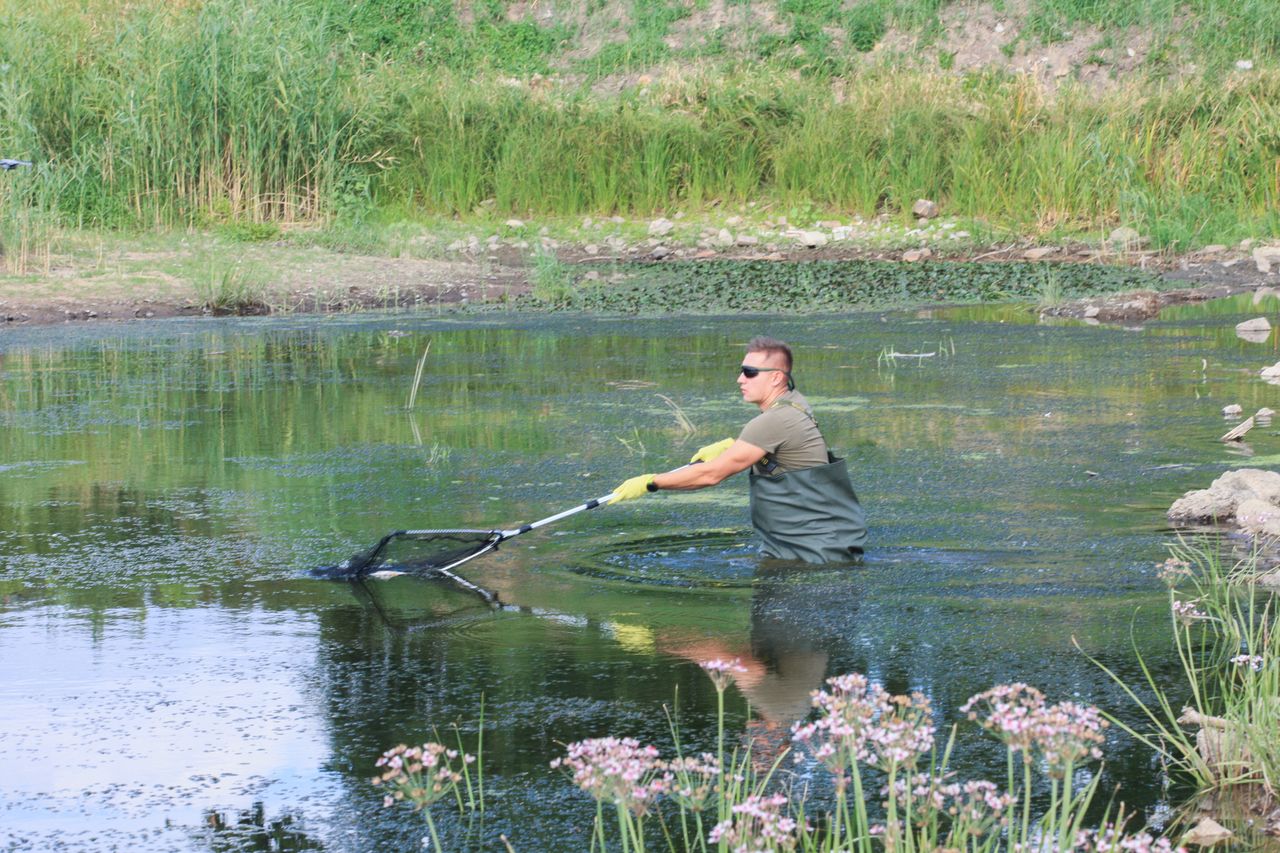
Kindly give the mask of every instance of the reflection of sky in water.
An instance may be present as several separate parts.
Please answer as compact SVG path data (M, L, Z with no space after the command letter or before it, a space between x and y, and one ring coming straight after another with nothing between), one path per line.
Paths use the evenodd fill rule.
M26 833L58 831L70 847L93 850L92 833L152 833L169 823L182 827L198 827L206 810L249 807L256 801L311 802L313 817L323 817L326 783L317 774L328 755L325 727L308 684L316 640L314 620L304 615L258 611L234 613L205 608L108 613L93 627L56 610L42 608L8 614L0 631L4 659L0 726L5 731L4 820L16 840ZM178 850L178 839L170 838L158 846Z
M546 765L568 740L611 733L667 743L663 706L679 693L687 744L707 746L715 697L695 662L721 654L742 655L751 669L730 697L731 725L740 730L750 701L755 736L777 736L827 674L863 670L896 691L924 689L947 725L965 698L1002 680L1035 680L1053 699L1076 698L1131 715L1127 700L1070 641L1133 681L1135 642L1173 685L1162 590L1151 572L1166 543L1162 512L1172 498L1238 463L1280 456L1275 428L1256 427L1244 449L1221 447L1223 404L1280 407L1256 370L1278 359L1272 347L1235 337L1236 313L1169 316L1142 332L1034 324L1031 315L969 308L917 316L696 319L676 333L668 319L345 317L22 330L0 344L0 724L0 844L25 848L244 849L248 842L211 839L205 816L264 806L268 819L293 814L305 836L335 850L408 849L420 843L418 818L384 809L367 780L378 752L459 720L470 736L484 696L492 821L469 844L495 850L504 831L520 849L578 849L573 829L592 809ZM871 519L873 543L863 568L845 572L767 573L746 547L746 483L603 508L505 544L464 573L508 603L497 613L450 586L408 577L359 587L302 579L305 569L339 560L396 526L512 527L598 495L626 476L683 463L695 447L734 433L750 415L732 385L741 343L763 330L795 342L799 379L833 444L847 457ZM1150 754L1112 730L1106 786L1118 782L1141 810L1162 797ZM960 737L955 754L967 774L1001 776L1003 757L980 737ZM417 408L404 411L409 382L427 339L434 342ZM945 341L948 356L884 364L878 353L931 351ZM659 393L671 396L700 431L685 436Z

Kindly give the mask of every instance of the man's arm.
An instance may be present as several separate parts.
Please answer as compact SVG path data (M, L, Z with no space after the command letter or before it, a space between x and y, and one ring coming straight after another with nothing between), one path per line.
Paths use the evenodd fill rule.
M716 485L728 477L746 470L765 456L765 451L761 448L739 439L734 442L729 448L709 462L691 465L677 470L656 475L653 482L662 490L687 490L698 489Z

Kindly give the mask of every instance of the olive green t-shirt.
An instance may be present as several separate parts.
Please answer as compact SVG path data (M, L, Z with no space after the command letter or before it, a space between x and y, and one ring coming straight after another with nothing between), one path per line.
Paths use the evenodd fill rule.
M739 439L760 448L777 461L778 467L771 473L776 474L828 464L827 445L812 416L812 409L803 396L793 390L783 394L767 409L748 422L739 435ZM754 472L760 475L768 474L760 463L752 467Z

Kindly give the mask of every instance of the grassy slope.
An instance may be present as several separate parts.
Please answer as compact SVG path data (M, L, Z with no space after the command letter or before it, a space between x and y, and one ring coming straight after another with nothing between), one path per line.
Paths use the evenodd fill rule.
M460 7L447 0L377 0L356 5L329 0L219 0L182 4L100 2L19 4L6 1L0 37L0 154L34 159L38 167L0 182L0 236L9 266L66 226L146 227L220 224L268 238L280 224L322 224L358 234L375 224L443 215L556 217L728 209L755 200L802 220L889 212L908 222L912 200L926 196L996 232L1078 235L1125 223L1173 249L1280 233L1280 5L1270 0L1023 0L980 5L942 0L594 0L528 5L497 0Z

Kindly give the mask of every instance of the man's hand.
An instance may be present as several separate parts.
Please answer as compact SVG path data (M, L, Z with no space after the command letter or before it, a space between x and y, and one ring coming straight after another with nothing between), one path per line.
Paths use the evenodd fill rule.
M697 451L690 460L690 464L702 462L703 463L710 462L726 451L734 442L735 438L727 438L720 441L704 446Z
M629 500L643 496L649 491L648 487L654 480L655 474L642 474L627 480L614 489L613 495L609 502L611 503Z

